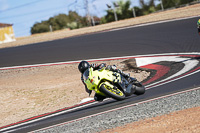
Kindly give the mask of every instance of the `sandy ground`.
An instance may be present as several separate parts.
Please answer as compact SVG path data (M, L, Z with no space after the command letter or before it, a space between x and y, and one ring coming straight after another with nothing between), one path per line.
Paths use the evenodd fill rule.
M10 47L24 45L28 44L33 43L48 41L58 39L75 36L84 34L88 34L90 33L103 31L116 28L130 26L135 25L152 22L157 22L157 21L173 19L178 18L194 16L199 16L200 14L200 4L196 4L194 5L193 5L181 8L170 10L168 10L164 12L160 12L154 13L144 16L137 17L110 23L105 24L101 25L98 25L94 27L89 27L78 29L73 30L69 31L68 29L64 30L47 33L43 33L34 35L27 37L25 37L17 38L17 41L9 43L5 43L0 45L0 48Z
M0 114L0 126L5 126L3 125L9 124L31 117L53 111L70 106L72 106L79 103L83 98L87 98L88 96L80 79L80 74L77 68L78 64L70 64L66 65L62 65L41 67L27 68L23 69L3 70L0 71L0 109L1 107ZM126 60L118 60L114 61L106 61L106 63L111 65L115 64L121 69L126 71L124 72L130 72L131 76L135 77L140 81L147 78L150 73L145 71L136 70L130 69L125 66L128 64L132 66L136 66L134 60L124 61ZM101 63L100 61L95 63Z
M132 123L126 125L121 127L117 127L117 128L104 131L100 132L103 133L200 133L200 107L197 107L188 109L180 111L179 111L164 115L152 118Z

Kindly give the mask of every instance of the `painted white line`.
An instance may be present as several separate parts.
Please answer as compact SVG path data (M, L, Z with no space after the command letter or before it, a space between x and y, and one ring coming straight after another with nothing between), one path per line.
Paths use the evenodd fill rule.
M93 59L84 59L87 61L91 61L89 62L95 61L99 61L114 60L126 59L131 58L140 58L144 57L157 56L162 56L173 55L177 55L177 56L182 54L183 55L189 55L191 54L200 55L200 52L192 52L188 53L168 53L156 54L140 55L130 56L114 57L105 58ZM16 69L23 68L39 67L44 66L52 66L57 65L72 64L78 63L82 61L83 60L78 60L76 61L59 62L53 63L35 64L31 65L16 66L4 67L0 68L0 70Z
M136 62L138 67L139 67L155 63L163 61L168 61L179 62L191 59L189 58L181 58L178 56L163 56L159 57L150 57L140 58L136 58Z
M197 60L189 60L187 61L182 62L185 64L185 65L182 70L181 70L175 74L165 79L166 80L168 80L183 74L189 71L194 68L194 67L198 65L199 61Z
M82 99L80 103L79 104L85 103L91 101L95 99L93 98L90 97Z
M16 69L25 68L37 67L46 66L62 65L63 64L72 64L80 62L80 60L76 61L72 61L62 62L50 63L38 64L28 65L16 66L4 67L0 68L0 70Z
M128 105L121 107L109 110L99 113L91 115L77 119L70 121L66 122L51 126L37 130L31 132L36 132L49 129L52 128L64 125L78 121L92 117L107 113L122 109L134 106L136 106L140 104L146 103L160 99L176 95L192 91L200 89L200 87L196 87L198 88L195 88L188 90L175 93L163 96L156 98L151 99L144 101L136 103L129 105Z
M194 67L198 65L199 61L194 59L192 61L191 58L182 58L179 56L162 56L160 57L153 57L137 58L135 59L136 61L137 66L139 67L155 63L163 61L170 61L177 62L181 62L185 64L183 68L178 72L171 76L167 78L162 80L155 83L152 83L151 86L155 84L157 84L171 79L178 76L183 74L189 71L194 68Z
M42 117L37 119L28 121L23 123L8 127L1 129L0 130L1 132L7 130L17 127L22 126L26 124L32 123L40 120L55 116L65 113L78 109L92 105L97 103L99 102L92 102L94 103L90 103L85 105L80 106L70 109L63 111L53 114ZM11 130L8 132L12 132L16 130Z
M39 118L32 120L19 124L8 127L1 129L0 130L1 131L9 130L10 129L21 126L31 123L41 120L51 117L66 113L71 111L86 107L91 105L99 103L100 102L96 102L97 101L84 105L75 107L71 109L66 110L52 114ZM104 101L112 100L110 99L112 98L108 98L104 99ZM7 131L10 132L14 132L15 130L14 128L13 130Z
M152 84L145 86L146 87L146 90L163 85L187 77L194 74L200 72L200 70L197 70L198 71L192 72L193 73L188 74L175 79L159 84L160 82L156 82L154 86L152 86ZM157 86L156 84L158 84ZM152 87L151 86L152 86Z

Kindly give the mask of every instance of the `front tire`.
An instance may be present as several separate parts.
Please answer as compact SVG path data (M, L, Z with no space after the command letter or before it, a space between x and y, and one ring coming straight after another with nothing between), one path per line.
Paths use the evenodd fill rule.
M109 97L111 97L117 100L124 100L126 97L123 91L122 91L118 88L117 87L113 88L112 88L109 86L105 84L103 84L101 85L99 90L105 94Z

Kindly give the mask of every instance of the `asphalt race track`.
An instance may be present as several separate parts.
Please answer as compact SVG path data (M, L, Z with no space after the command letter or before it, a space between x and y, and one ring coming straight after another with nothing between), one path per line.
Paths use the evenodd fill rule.
M197 33L197 24L198 17L176 21L157 24L131 28L115 31L100 33L69 38L47 42L39 43L26 46L17 47L13 48L0 49L0 67L16 66L37 64L50 63L70 61L86 59L92 59L112 57L116 57L148 54L169 53L192 52L200 52L200 37Z
M3 131L26 132L31 131L76 119L116 108L154 98L200 86L200 79L199 81L200 73L200 37L197 33L196 24L198 17L187 19L145 26L130 28L119 30L75 37L54 41L35 44L13 48L0 49L0 66L5 67L27 65L49 63L71 61L85 59L93 59L109 57L115 57L152 54L173 53L190 53L188 54L169 55L149 56L148 62L150 60L151 62L147 63L146 58L148 57L135 59L141 64L140 66L158 71L156 68L166 68L157 75L155 74L151 78L144 82L147 89L146 94L137 97L133 96L128 99L122 101L108 100L101 103L96 103L93 101L77 106L82 108L73 107L64 109L56 112L56 113L66 111L65 113L61 113L51 117L55 112L50 114L46 114L23 121L16 124L6 126L3 128L0 127ZM167 75L166 77L158 77L160 74ZM39 120L40 118L44 118L44 116L48 116L44 119ZM164 59L168 56L168 61ZM163 73L167 70L167 74ZM30 121L30 124L25 122ZM197 54L193 53L191 52L196 52ZM4 128L10 128L5 130Z

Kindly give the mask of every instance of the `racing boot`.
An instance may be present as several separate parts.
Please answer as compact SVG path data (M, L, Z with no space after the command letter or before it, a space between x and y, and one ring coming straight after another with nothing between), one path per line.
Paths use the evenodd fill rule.
M94 99L96 101L102 102L106 97L104 96L100 96L102 95L95 94Z

